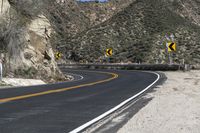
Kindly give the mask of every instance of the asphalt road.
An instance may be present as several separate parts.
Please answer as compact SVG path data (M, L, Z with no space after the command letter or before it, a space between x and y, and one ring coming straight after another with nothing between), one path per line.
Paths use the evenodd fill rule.
M131 71L108 71L103 73L98 71L94 72L93 71L77 70L62 70L65 72L73 73L81 75L85 78L80 80L69 82L46 85L39 86L23 87L12 88L0 90L0 133L65 133L69 132L102 114L116 106L122 102L138 93L151 84L157 79L157 75L152 73Z

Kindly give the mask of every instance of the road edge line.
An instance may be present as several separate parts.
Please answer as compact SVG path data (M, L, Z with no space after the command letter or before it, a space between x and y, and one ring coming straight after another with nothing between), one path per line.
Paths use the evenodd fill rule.
M118 105L106 112L97 117L86 123L71 131L68 133L76 133L80 132L86 128L90 126L104 118L116 111L131 101L135 98L137 97L146 91L150 88L155 84L156 84L159 79L160 79L160 75L158 73L154 72L149 72L145 71L143 72L152 73L158 76L156 80L144 89L135 95L126 100L122 102Z
M79 81L84 79L84 77L82 75L70 73L66 73L67 76L67 74L73 77L74 75L80 78L78 80L74 80L74 79L68 82L70 82Z

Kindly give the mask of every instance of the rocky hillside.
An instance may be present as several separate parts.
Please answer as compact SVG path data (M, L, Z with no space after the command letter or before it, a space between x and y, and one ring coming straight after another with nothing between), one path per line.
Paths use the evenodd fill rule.
M93 21L92 27L88 27L83 31L78 33L71 37L67 38L64 43L66 55L67 59L78 61L85 60L91 62L99 61L104 56L106 48L110 48L110 47L114 49L114 54L112 58L112 62L128 62L159 63L168 63L168 54L166 51L166 44L167 40L165 36L170 36L172 33L175 37L174 38L177 45L177 52L171 53L171 57L173 57L174 62L181 63L183 59L188 63L192 64L196 64L200 63L200 45L199 41L200 29L199 24L200 1L196 0L137 0L135 1L128 1L126 6L121 8L121 10L117 10L117 12L111 13L112 17L108 17L105 21ZM91 8L96 5L85 4L84 6L89 6ZM73 54L69 54L69 50L73 52ZM90 15L97 12L97 11L90 13ZM94 22L97 25L93 25ZM83 5L78 5L81 7ZM112 0L110 3L112 4ZM87 7L85 10L89 8Z
M83 3L77 2L74 0L62 0L58 3L60 4L55 3L50 6L48 6L46 14L48 14L48 17L55 31L53 35L52 42L52 44L56 44L54 46L61 46L70 40L75 36L82 32L87 30L94 26L95 26L104 22L112 17L113 15L122 10L132 2L136 0L112 0L108 3L94 3L96 2L88 3Z
M166 43L173 40L177 43L177 51L170 55L175 63L181 63L184 59L186 63L195 64L200 64L200 2L199 0L111 0L107 3L81 3L74 0L12 0L0 0L0 44L1 58L4 58L4 63L5 73L10 76L21 76L29 78L41 78L49 81L64 78L57 67L57 63L54 57L54 53L58 51L62 52L64 61L69 62L73 61L78 62L98 62L109 59L105 55L106 48L113 48L114 54L110 59L111 62L131 62L154 63L169 63L168 57L169 55L166 49Z
M43 80L52 82L56 80L63 79L64 78L60 71L57 67L57 64L54 58L54 52L51 45L50 41L51 33L53 30L49 21L43 12L44 7L46 7L49 3L48 1L30 0L29 1L25 0L0 0L1 5L0 14L0 42L1 58L4 59L4 69L5 75L12 77L35 78L43 79Z
M117 1L113 1L109 3L100 5L101 4L79 4L73 0L55 0L51 1L47 0L0 0L0 41L1 39L0 46L1 58L4 59L4 69L5 75L12 77L37 78L43 79L47 81L52 81L64 78L58 69L57 64L55 60L54 55L57 50L56 48L62 45L73 37L86 30L107 20L122 9L132 2L132 0L125 0L122 4L122 0ZM68 53L74 53L69 48Z

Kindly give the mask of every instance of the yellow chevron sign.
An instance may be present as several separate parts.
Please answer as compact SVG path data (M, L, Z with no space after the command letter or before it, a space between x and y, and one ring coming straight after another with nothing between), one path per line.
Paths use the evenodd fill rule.
M167 46L168 46L168 52L176 51L176 43L174 42L169 42Z
M106 49L106 55L108 56L112 56L113 55L113 51L110 47L109 49Z
M60 52L56 52L55 57L57 60L61 58L62 54Z

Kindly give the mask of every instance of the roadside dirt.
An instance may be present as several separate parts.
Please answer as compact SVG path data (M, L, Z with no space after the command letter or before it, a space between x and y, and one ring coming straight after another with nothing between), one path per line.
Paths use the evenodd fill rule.
M41 80L31 79L27 79L13 78L3 78L3 81L1 83L0 88L3 88L13 86L27 86L38 85L47 84Z
M163 133L199 133L200 129L200 73L199 69L194 71L186 72L165 72L168 79L164 84L155 89L156 91L147 95L146 98L153 98L151 101L129 120L128 123L123 126L118 132L119 133L156 133L154 132Z

